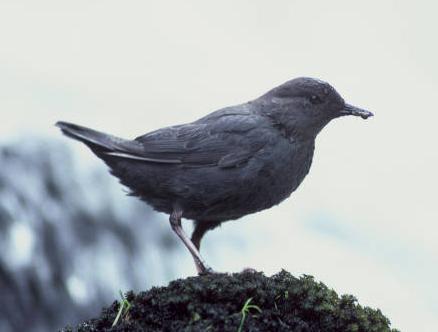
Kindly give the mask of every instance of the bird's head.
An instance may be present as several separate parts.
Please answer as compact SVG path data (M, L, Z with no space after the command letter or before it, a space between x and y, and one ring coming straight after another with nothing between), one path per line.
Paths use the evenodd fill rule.
M350 115L359 116L365 119L373 115L372 113L363 109L347 104L344 100L334 88L326 82L316 79L303 77L291 80L273 89L258 99L263 105L262 109L264 113L271 117L275 124L281 127L286 131L288 135L298 135L306 137L315 137L324 126L333 119L343 116Z

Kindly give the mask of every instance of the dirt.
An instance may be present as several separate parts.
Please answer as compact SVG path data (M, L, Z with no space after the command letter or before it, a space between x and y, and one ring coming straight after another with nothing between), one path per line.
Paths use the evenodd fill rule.
M83 323L74 328L66 327L62 331L78 331L83 332L106 331L228 331L236 332L243 331L287 331L314 332L318 331L373 332L398 331L390 328L390 322L380 311L359 305L352 295L338 295L322 283L316 281L310 276L295 277L284 270L271 277L267 277L258 272L247 272L235 274L212 274L173 281L167 287L153 288L148 291L137 294L128 291L126 298L130 305L129 310L124 310L114 327L112 327L119 309L120 302L116 301L108 308L104 309L101 316ZM241 311L248 300L249 307L244 317Z

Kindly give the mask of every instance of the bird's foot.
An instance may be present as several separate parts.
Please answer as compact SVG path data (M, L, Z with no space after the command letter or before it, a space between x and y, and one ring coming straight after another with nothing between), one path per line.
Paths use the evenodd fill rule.
M198 270L198 275L200 276L213 274L218 273L212 269L213 268L208 267L201 270Z
M212 268L203 261L195 259L195 264L198 275L207 275L216 273Z

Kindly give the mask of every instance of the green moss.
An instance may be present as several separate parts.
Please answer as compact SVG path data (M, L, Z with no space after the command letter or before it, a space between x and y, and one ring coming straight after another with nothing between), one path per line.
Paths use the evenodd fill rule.
M329 332L396 332L390 326L389 320L378 310L360 306L352 295L339 296L323 284L315 281L311 276L294 277L285 270L271 277L266 277L262 273L216 274L189 278L171 282L168 287L156 288L136 295L129 291L126 297L131 305L129 312L116 326L111 327L119 308L118 301L103 311L102 316L79 325L75 330L82 332L105 331L237 331L242 321L242 308L251 297L251 305L257 306L262 311L254 310L249 311L245 318L242 331L289 331L312 332L320 331ZM63 331L72 330L67 328Z

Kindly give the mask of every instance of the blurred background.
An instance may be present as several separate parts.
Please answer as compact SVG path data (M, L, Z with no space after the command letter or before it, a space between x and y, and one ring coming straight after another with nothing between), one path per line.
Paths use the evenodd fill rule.
M372 110L376 116L368 121L349 117L334 121L319 135L312 171L292 197L275 208L228 223L207 235L203 244L203 256L218 271L239 271L248 266L270 275L284 268L296 275L309 273L340 293L356 294L361 304L380 308L401 331L434 331L438 325L438 210L437 205L438 167L437 130L438 112L435 102L438 86L437 1L252 1L112 1L108 0L30 1L1 0L0 7L0 331L48 331L98 315L102 305L109 305L121 290L144 290L196 272L190 256L171 231L166 218L126 194L126 190L108 173L104 164L83 145L67 139L52 125L58 120L71 121L128 138L165 126L192 121L216 109L250 100L293 77L312 76L331 82L349 103ZM190 231L190 221L183 224Z

